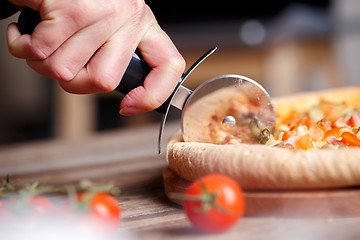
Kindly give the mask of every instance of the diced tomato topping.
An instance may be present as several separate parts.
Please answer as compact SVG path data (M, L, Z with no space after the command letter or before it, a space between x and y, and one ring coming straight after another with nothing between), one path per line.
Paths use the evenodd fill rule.
M306 134L307 132L307 126L305 125L297 125L293 127L292 127L289 131L285 132L282 137L282 141L284 141L288 139L293 136L301 136Z
M300 137L296 142L296 147L301 149L306 150L313 148L315 148L315 146L313 142L314 139L308 134L305 135Z
M308 125L310 121L311 123L312 121L312 119L308 116L303 118L298 122L297 126L302 125Z
M335 119L332 124L332 127L335 128L343 127L348 126L347 122L345 121L343 117L339 117Z
M330 144L336 143L337 142L341 142L341 138L337 138L334 136L330 136L326 137L326 142Z
M325 131L331 130L329 129L333 128L331 126L331 121L329 119L325 118L316 123L321 127L325 129Z
M290 137L295 135L295 132L291 130L284 132L284 134L282 136L282 141L288 140Z
M331 140L329 139L335 139L333 138L340 139L344 132L351 132L351 129L349 127L345 126L346 127L339 127L331 129L330 130L326 132L325 138L329 144Z
M348 121L348 125L353 128L359 128L360 126L360 116L357 114L352 114Z
M352 132L357 135L359 133L360 127L358 128L352 128ZM359 136L358 135L358 137L359 137Z
M325 128L316 123L312 121L309 121L307 124L308 129L308 133L311 137L317 141L321 141L324 137L326 133L326 132Z
M345 143L344 144L349 146L360 147L360 140L356 135L351 132L345 132L341 135L342 139L341 142Z
M325 127L321 126L313 121L308 117L302 119L299 123L283 134L282 139L284 141L288 139L293 136L303 136L298 140L300 145L299 147L303 149L306 149L314 147L314 145L313 141L322 141L326 133Z
M343 110L347 110L345 103L339 103L344 105L344 108L327 101L321 101L317 110L321 111L319 115L320 117L309 112L308 116L299 119L299 116L304 115L294 112L290 113L282 124L283 125L287 125L288 128L283 127L279 128L279 139L285 144L292 145L295 151L302 150L322 148L325 144L342 143L340 146L344 145L349 146L355 146L360 147L360 114L359 109L354 108L349 118L347 117L350 115L345 115ZM317 122L313 121L310 115L317 119L323 118ZM290 129L284 132L282 129Z

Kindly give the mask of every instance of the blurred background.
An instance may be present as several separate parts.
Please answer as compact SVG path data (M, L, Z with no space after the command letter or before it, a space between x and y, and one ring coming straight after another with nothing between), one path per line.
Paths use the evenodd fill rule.
M217 2L185 0L180 1L148 0L146 2L152 9L159 23L172 39L185 59L188 67L208 49L217 46L218 50L195 70L186 81L185 85L192 89L208 79L224 74L239 74L252 78L264 86L273 97L301 91L308 91L352 85L359 85L358 77L360 69L360 0L344 0L262 1L258 0ZM119 106L122 96L116 92L91 95L72 95L64 92L55 81L40 76L27 67L25 61L13 58L8 52L6 45L6 24L17 20L17 15L0 22L0 145L4 145L33 140L56 139L72 139L83 138L98 132L159 122L162 116L157 113L148 113L130 117L123 117L118 114ZM179 111L172 110L170 120L179 119Z

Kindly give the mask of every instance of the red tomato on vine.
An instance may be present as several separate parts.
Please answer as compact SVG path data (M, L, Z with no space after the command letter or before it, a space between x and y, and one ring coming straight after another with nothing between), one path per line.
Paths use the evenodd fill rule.
M51 201L45 197L43 196L36 196L34 197L33 197L28 200L26 205L30 208L30 210L33 214L40 215L44 215L49 214L54 211L54 207Z
M105 193L100 192L95 194L89 193L79 193L77 197L77 202L78 200L80 204L84 204L85 209L82 209L86 212L92 215L92 220L99 222L105 222L115 227L120 222L120 218L121 212L116 199L112 195Z
M244 215L245 202L242 191L238 184L231 178L220 174L213 174L201 178L190 185L182 198L183 200L183 208L188 218L194 227L199 230L205 232L221 232L227 230L233 226Z
M91 212L96 215L100 217L107 218L115 220L119 220L120 216L120 209L118 205L117 200L112 196L106 193L96 193L90 201L89 206Z

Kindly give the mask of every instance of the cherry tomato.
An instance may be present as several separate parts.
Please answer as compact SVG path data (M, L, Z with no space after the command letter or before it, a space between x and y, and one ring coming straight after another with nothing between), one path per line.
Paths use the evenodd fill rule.
M112 196L106 193L96 193L90 201L89 205L91 212L97 215L97 216L116 219L119 219L120 215L120 208L119 208L117 200Z
M54 209L52 202L45 197L41 196L37 196L30 198L27 202L27 206L30 207L30 210L32 214L41 215L43 215L51 213Z
M37 227L43 223L54 211L54 205L50 200L43 196L37 196L29 198L21 196L16 196L16 197L5 199L7 200L0 200L0 224L2 223L9 226L14 226L28 228L33 228Z
M234 180L226 176L217 174L213 174L204 177L192 183L188 188L184 196L183 207L188 218L194 227L199 230L205 232L221 232L226 230L233 226L244 214L245 201L244 199L242 190Z
M121 211L115 198L109 194L100 192L95 194L89 193L79 193L77 196L77 201L81 203L85 204L85 211L91 214L90 221L97 222L102 222L110 226L115 227L119 224L121 219L120 217Z
M6 201L3 201L0 205L0 210L1 208L5 209L6 208L15 215L25 217L41 217L51 213L54 211L54 206L50 200L43 196L36 196L28 199L24 198L11 198Z

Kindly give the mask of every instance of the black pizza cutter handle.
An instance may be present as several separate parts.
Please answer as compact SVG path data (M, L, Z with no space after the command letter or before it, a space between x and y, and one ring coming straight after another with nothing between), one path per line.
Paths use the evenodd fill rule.
M117 91L125 95L138 86L142 86L146 77L152 69L146 62L141 55L137 49L132 57L128 66L119 84L115 89ZM31 34L35 28L37 24L41 22L40 13L30 8L26 7L21 11L21 14L19 16L18 23L18 27L21 34ZM155 109L155 111L165 114L167 110L170 103L171 95L168 100L163 103L159 108Z
M7 18L19 11L18 7L15 5L6 0L0 0L0 20L3 19Z

